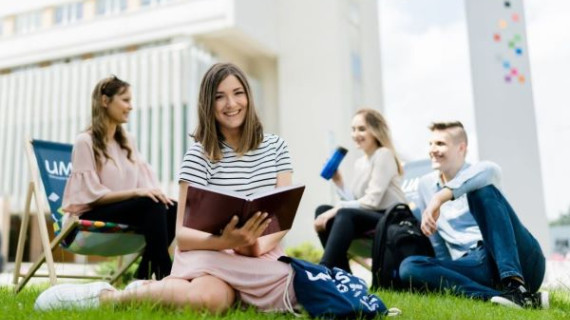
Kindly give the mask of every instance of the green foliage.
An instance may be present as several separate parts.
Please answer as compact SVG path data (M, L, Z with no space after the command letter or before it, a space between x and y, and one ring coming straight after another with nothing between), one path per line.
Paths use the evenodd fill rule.
M311 242L305 242L295 247L289 247L284 250L288 256L301 259L315 263L319 262L323 254L323 250L315 247Z
M552 226L559 226L570 225L570 207L569 207L567 212L560 215L559 218L549 223Z
M119 266L119 257L117 257L98 264L97 268L95 270L96 274L102 276L106 276L110 277L118 270ZM117 286L126 285L134 279L134 275L137 269L140 262L140 257L128 268L118 280ZM124 261L127 259L123 259L123 263Z

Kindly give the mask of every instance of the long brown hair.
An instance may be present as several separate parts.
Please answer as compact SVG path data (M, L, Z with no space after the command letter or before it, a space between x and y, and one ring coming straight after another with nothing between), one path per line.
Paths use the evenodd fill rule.
M380 147L385 147L391 150L394 155L395 161L398 169L398 173L401 175L403 174L403 170L402 166L398 157L394 146L392 142L390 131L387 123L385 119L380 112L373 109L364 108L357 111L355 115L363 115L365 122L372 133L372 134L376 139Z
M103 161L102 156L106 159L112 159L106 151L106 136L108 129L108 122L109 118L107 113L107 109L103 107L102 101L104 96L108 97L109 103L113 100L115 95L124 93L131 85L113 75L99 81L95 87L92 94L92 111L91 126L87 129L91 131L96 165L97 170L101 169ZM113 138L119 144L120 148L126 150L128 159L133 163L132 154L132 150L129 144L125 131L121 125L117 125L116 131Z
M218 86L224 79L231 75L235 76L239 80L245 91L248 102L247 111L242 128L242 134L236 152L240 156L251 150L256 149L263 139L263 130L262 125L256 112L252 94L247 78L244 72L235 65L231 63L217 63L210 67L203 77L200 87L198 102L198 125L193 135L194 139L202 144L206 156L213 162L222 160L221 143L224 139L215 118L215 97Z

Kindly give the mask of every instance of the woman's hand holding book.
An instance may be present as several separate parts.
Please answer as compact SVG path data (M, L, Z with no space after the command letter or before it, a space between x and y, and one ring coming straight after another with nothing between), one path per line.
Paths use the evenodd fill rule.
M240 219L236 216L232 217L231 221L227 224L220 236L223 239L231 246L229 247L237 248L236 252L245 255L251 255L254 248L247 248L256 244L258 239L269 225L272 219L268 219L268 213L257 212L241 227L237 229L237 225Z

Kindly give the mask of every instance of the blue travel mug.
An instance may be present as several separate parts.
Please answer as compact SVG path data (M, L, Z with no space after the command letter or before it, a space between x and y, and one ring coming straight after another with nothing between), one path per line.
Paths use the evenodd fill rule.
M348 151L348 150L342 147L338 147L332 155L329 160L325 165L321 172L321 176L327 180L331 179L334 174L337 170L342 160Z

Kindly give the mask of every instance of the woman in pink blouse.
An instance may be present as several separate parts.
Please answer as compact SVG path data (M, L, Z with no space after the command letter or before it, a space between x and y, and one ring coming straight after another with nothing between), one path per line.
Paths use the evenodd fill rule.
M83 219L122 223L136 227L138 231L145 236L146 245L141 262L135 276L140 279L149 279L154 274L158 280L170 274L172 263L168 249L175 235L176 203L171 200L161 191L156 177L149 165L140 157L133 139L121 125L126 122L132 109L130 85L117 77L112 76L99 81L92 94L92 119L90 128L78 136L73 148L72 159L72 172L65 189L63 200L63 209L66 213L79 216Z

